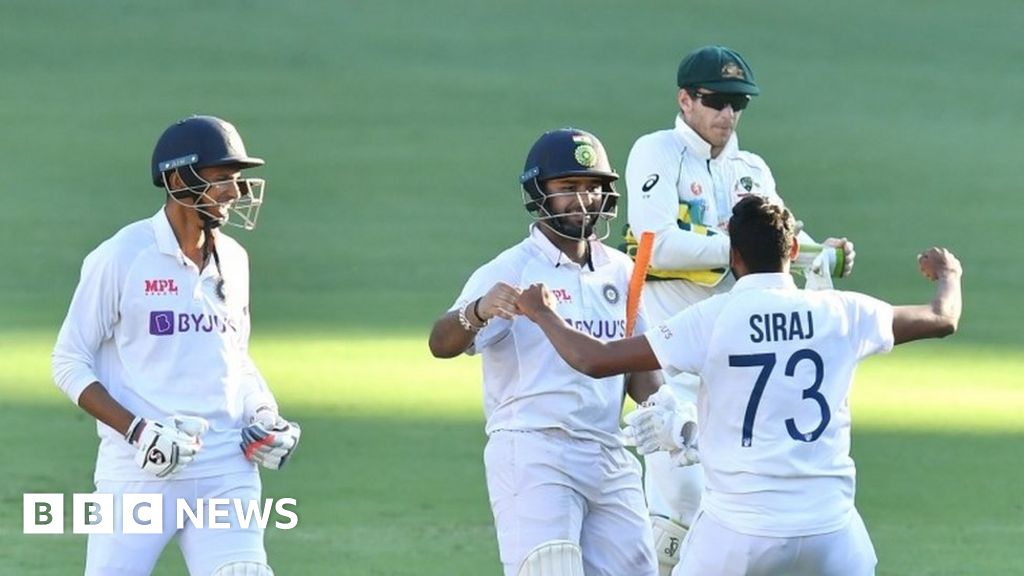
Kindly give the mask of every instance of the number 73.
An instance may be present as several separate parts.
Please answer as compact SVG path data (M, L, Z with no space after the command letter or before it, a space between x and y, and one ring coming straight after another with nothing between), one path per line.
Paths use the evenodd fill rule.
M815 368L814 383L802 392L803 399L813 399L818 405L821 412L821 423L812 431L807 433L799 431L793 418L789 418L785 421L788 433L795 441L812 442L819 438L831 420L830 409L826 399L819 391L824 375L824 365L821 357L816 351L809 349L801 349L791 355L785 365L785 376L793 377L798 364L805 360L811 362ZM729 367L761 367L746 407L743 424L741 446L750 447L752 443L754 421L763 393L777 362L776 353L763 353L743 355L729 355Z

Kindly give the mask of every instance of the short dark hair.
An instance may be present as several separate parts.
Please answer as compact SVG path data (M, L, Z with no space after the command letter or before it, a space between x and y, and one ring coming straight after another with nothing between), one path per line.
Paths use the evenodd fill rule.
M795 219L787 209L760 196L751 195L743 198L733 207L731 218L728 225L731 246L738 251L749 273L769 273L782 271L784 262L788 260L797 232Z

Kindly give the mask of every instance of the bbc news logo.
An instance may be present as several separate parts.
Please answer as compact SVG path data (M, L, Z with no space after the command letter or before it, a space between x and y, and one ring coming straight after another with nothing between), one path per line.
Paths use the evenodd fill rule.
M197 332L211 333L212 332L223 333L228 331L237 332L237 327L229 318L220 316L201 313L197 314L187 313L178 313L168 310L151 311L149 322L149 334L156 336L168 336L176 333Z
M129 493L118 495L120 506L115 508L115 494L89 493L72 495L72 534L113 534L115 518L120 517L121 534L161 534L164 528L163 494ZM298 526L298 516L294 508L298 504L293 498L267 499L263 501L222 498L199 499L194 500L176 499L174 509L176 529L180 530L189 525L196 528L229 529L234 525L247 530L254 523L263 531L272 523L276 529L289 530ZM23 495L23 534L63 534L65 530L64 495L59 493L29 493Z

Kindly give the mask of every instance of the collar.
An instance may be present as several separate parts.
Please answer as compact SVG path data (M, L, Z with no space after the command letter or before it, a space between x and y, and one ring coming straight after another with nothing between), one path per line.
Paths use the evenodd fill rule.
M756 273L746 275L737 280L732 290L733 291L764 289L797 289L796 285L792 277L789 273L779 272L781 273Z
M684 121L681 112L675 117L675 132L682 140L685 146L690 149L699 157L704 160L716 160L731 156L734 152L738 150L738 139L735 130L726 145L719 155L716 159L711 159L711 145L706 141L689 126Z
M539 228L538 223L531 223L529 231L529 239L553 266L558 267L562 265L571 265L583 268L570 259L556 246L547 237ZM592 269L602 266L608 263L610 259L603 244L595 239L589 239L589 244Z
M172 256L178 257L181 253L178 241L167 217L164 207L162 206L158 212L150 219L155 234L157 246L160 252Z

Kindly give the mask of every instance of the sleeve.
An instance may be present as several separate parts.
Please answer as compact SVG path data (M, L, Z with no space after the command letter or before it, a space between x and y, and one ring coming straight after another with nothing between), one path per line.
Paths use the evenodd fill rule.
M119 319L119 308L122 289L116 259L101 246L87 257L83 263L80 278L64 321L59 333L51 358L53 379L58 388L77 404L79 397L86 387L99 380L95 368L96 355L103 342L113 337L113 330Z
M652 267L667 270L705 269L729 265L729 238L723 234L707 236L680 229L677 223L679 208L679 195L676 187L682 160L661 146L649 135L639 139L634 145L628 157L626 169L626 185L629 196L628 215L629 224L635 237L646 231L655 232L655 240L651 263Z
M682 311L644 333L659 363L669 376L674 376L682 372L699 373L702 368L707 354L706 345L711 331L705 328L705 306L700 303Z
M249 423L260 408L267 408L279 413L279 408L275 397L247 351L242 356L243 361L241 384L243 399L243 417L245 423Z
M854 345L858 361L872 355L891 351L894 345L893 322L893 307L888 303L864 294L849 292L838 292L844 300L850 322L851 341Z
M505 265L501 262L494 260L475 271L467 281L458 297L448 311L457 311L468 303L483 296L498 282L504 282L513 286L518 286L519 275L509 266ZM506 336L512 325L512 321L494 316L477 334L472 345L466 350L466 354L474 355L485 349L490 345Z

